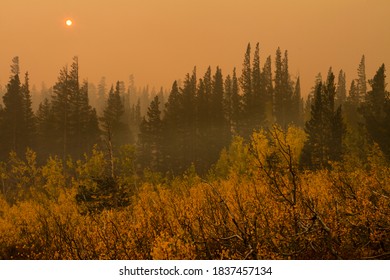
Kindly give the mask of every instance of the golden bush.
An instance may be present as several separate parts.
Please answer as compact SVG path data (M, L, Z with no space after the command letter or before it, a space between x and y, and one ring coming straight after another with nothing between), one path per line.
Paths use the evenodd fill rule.
M88 176L102 176L101 164L105 158L98 151L90 158L76 164L65 172L62 164L57 158L49 159L46 165L40 168L35 166L30 153L30 161L14 159L12 166L0 166L0 179L5 187L28 190L28 194L10 201L3 193L0 197L0 259L388 259L390 250L389 220L390 206L390 169L380 153L374 148L366 167L352 168L351 162L334 163L330 170L304 171L299 169L298 161L304 135L302 131L290 129L286 135L276 128L268 132L257 132L249 145L238 139L234 140L231 148L226 150L206 181L198 177L193 169L189 169L183 176L169 180L153 175L149 182L138 183L138 189L126 194L129 202L128 206L106 208L98 212L85 212L76 199L80 183L93 185ZM121 182L133 182L134 178L120 178ZM28 180L25 175L33 173L36 178ZM131 167L130 157L123 164ZM13 170L9 175L5 170ZM132 171L127 176L135 176Z

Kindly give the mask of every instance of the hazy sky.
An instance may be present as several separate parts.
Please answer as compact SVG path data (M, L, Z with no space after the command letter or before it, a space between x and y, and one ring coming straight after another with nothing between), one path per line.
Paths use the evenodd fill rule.
M390 68L390 0L108 0L35 0L0 0L0 84L6 85L10 73L9 66L14 56L20 56L21 71L29 70L31 81L39 88L42 81L51 87L56 80L60 69L71 62L74 55L79 55L81 77L97 84L103 75L110 82L121 80L127 82L130 74L134 74L138 86L146 85L170 87L174 79L181 79L196 66L200 78L208 65L221 67L225 76L235 67L241 68L247 42L260 42L262 65L269 54L273 60L278 46L289 51L290 71L293 77L300 75L305 95L312 85L316 74L321 71L325 76L330 65L337 73L341 68L347 72L348 83L355 75L361 56L365 53L367 77L371 78L382 63ZM74 24L70 29L64 25L67 18L74 19Z

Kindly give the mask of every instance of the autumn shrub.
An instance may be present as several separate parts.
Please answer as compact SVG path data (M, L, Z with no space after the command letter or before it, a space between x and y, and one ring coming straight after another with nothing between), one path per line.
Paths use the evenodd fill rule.
M131 169L126 175L119 174L116 182L132 190L121 193L104 184L99 185L97 179L107 178L104 168L105 156L98 151L78 163L68 164L66 173L60 160L52 158L42 167L36 170L34 181L25 176L35 170L24 160L0 166L2 172L0 177L7 190L0 195L0 259L7 259L352 259L388 259L390 250L389 226L390 200L390 169L379 150L373 146L367 165L355 168L351 162L330 163L331 169L311 171L301 170L298 163L304 140L304 131L292 127L286 133L276 127L268 131L259 131L254 134L250 143L245 143L240 137L235 139L205 179L198 176L193 166L180 176L169 179L151 173L141 182ZM118 168L123 169L132 167L131 150L126 157L117 161ZM12 184L18 188L29 191L22 199L9 195ZM116 204L114 197L120 193L127 203L122 205ZM80 201L82 195L90 197ZM15 170L9 174L3 170ZM23 184L14 182L18 178Z

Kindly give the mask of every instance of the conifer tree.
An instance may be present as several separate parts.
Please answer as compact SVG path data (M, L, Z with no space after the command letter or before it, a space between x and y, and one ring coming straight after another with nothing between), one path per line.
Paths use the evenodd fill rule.
M103 112L105 106L107 89L106 82L106 78L104 77L102 77L97 87L97 104L96 109L99 115Z
M358 71L358 76L357 85L359 102L363 102L365 99L365 98L367 91L367 86L365 68L365 56L363 55L359 64Z
M303 124L303 101L301 96L300 77L298 77L296 82L295 85L291 100L290 118L290 122L298 126L304 125Z
M212 84L212 93L210 107L210 131L208 136L210 139L209 145L207 151L208 155L204 167L209 168L212 163L216 162L220 153L223 148L227 146L230 141L230 133L229 126L227 120L225 116L224 103L224 85L222 73L221 69L218 66L213 77Z
M208 150L210 146L210 141L211 125L210 121L211 113L211 74L211 68L209 67L206 72L203 79L199 80L197 92L196 111L197 120L196 125L197 130L196 141L196 149L197 159L195 163L197 167L203 168L204 166L202 161L209 156Z
M358 96L357 80L352 80L349 91L349 93L343 106L343 117L344 117L347 130L346 137L345 141L348 154L354 157L363 162L367 159L367 150L368 146L367 137L366 138L367 133L363 124L364 120L363 116L359 112L360 102Z
M249 105L252 100L252 78L251 57L251 47L250 42L247 46L247 49L245 55L242 69L242 73L240 79L240 83L243 94L243 99L244 107L249 106Z
M212 112L212 86L211 67L209 66L204 75L199 81L196 98L196 116L197 138L197 147L198 151L201 155L205 155L208 144L209 138L208 136L210 132L210 120Z
M65 161L68 154L69 142L68 144L70 126L69 121L70 107L71 91L69 83L70 78L68 68L65 66L60 72L57 83L53 86L52 106L53 114L53 125L55 134L55 138L51 139L56 143L56 149L53 153L61 155Z
M344 70L340 70L338 77L337 88L336 94L335 101L336 106L343 105L346 101L347 96L346 91L346 76L345 72L342 71Z
M224 82L225 93L224 100L224 109L226 118L229 125L229 128L232 133L234 130L233 117L233 107L232 103L233 92L232 79L230 75L227 75ZM199 88L198 92L201 92L201 89Z
M309 93L305 103L304 110L304 121L306 122L310 120L311 116L311 110L317 86L321 81L322 84L322 74L320 73L318 73L315 78L314 86L311 89L310 93Z
M367 93L365 100L360 109L365 121L365 126L372 140L378 144L386 156L390 159L390 125L389 127L390 119L390 98L389 93L386 89L385 74L385 65L383 64L377 71L373 79L369 81L369 83L372 89Z
M367 133L363 125L364 119L361 113L359 113L359 109L366 97L366 86L365 63L365 59L364 55L363 55L358 68L357 75L358 73L358 79L352 80L349 91L349 95L347 96L346 101L344 105L344 114L346 122L348 129L348 145L350 149L355 150L355 154L358 154L358 157L363 160L365 159L363 148L365 147L367 143L365 134Z
M237 133L238 131L238 127L239 123L240 115L242 111L241 104L241 96L239 93L239 84L238 79L236 73L236 67L235 69L234 67L232 76L231 93L231 118L233 127L232 131L233 133Z
M32 100L30 92L29 79L29 75L27 71L25 74L24 84L23 84L21 89L23 97L23 105L24 129L23 136L24 140L24 144L26 147L33 148L34 150L36 143L36 120L32 107Z
M183 133L182 137L183 141L183 167L186 169L192 164L196 162L197 154L196 156L197 144L197 129L196 125L197 121L196 112L196 94L197 88L196 71L195 67L191 75L188 73L184 81L183 88L181 88L182 102L183 109L182 111Z
M103 129L109 141L113 140L112 141L113 145L118 146L125 144L130 142L130 132L127 126L123 121L124 107L120 94L120 85L119 80L116 84L115 91L112 85L107 100L106 106L103 112L102 122L103 124Z
M358 110L360 104L358 90L356 83L356 80L352 80L347 98L344 106L345 108L345 114L346 122L351 129L355 131L357 131L359 123L360 120L361 122L361 115L359 115Z
M287 58L285 57L282 62L282 57L280 48L278 48L276 52L275 65L275 86L274 91L275 101L274 105L275 115L276 122L284 128L287 124L287 109L286 105L288 101L288 94L286 86L288 76L286 75L285 71L288 70L287 65Z
M247 106L247 112L249 119L249 126L250 130L258 129L264 125L266 117L265 110L265 105L266 101L265 94L265 89L262 82L262 78L261 73L260 66L259 43L257 43L255 49L252 67L252 98L251 102Z
M43 162L56 150L56 136L57 138L55 127L54 114L52 109L52 105L47 97L40 104L36 114L37 128L37 132L38 154Z
M21 84L19 76L19 57L14 57L12 61L10 79L7 85L7 90L3 97L4 108L2 114L2 123L0 123L0 131L3 136L2 140L2 144L0 148L1 157L4 158L11 150L19 154L24 154L25 150L29 143L28 144L29 139L26 139L26 135L28 128L26 122L27 116L33 118L33 115L29 115L29 113L33 113L25 106L30 105L29 109L31 110L31 104L27 104L29 96L28 88L28 74L25 85Z
M269 126L275 122L274 117L274 93L272 73L271 64L271 56L268 56L264 65L263 68L261 75L261 83L263 91L264 99L265 97L264 103L265 109L264 107L266 120L265 122L265 126Z
M282 57L280 48L278 48L276 52L275 67L275 77L274 100L274 109L275 121L285 129L291 122L300 123L302 117L300 117L302 109L302 100L300 96L300 83L296 83L296 88L294 88L294 84L291 80L289 72L288 59L288 53L286 50L282 59Z
M240 135L245 137L249 137L252 131L250 121L249 121L251 113L251 108L253 100L252 81L251 53L251 46L249 42L246 51L242 68L242 72L239 80L242 92L242 113L240 119Z
M163 147L164 160L167 171L177 173L184 170L183 166L184 148L184 144L182 136L184 132L184 124L182 119L183 111L183 97L179 89L177 81L175 81L172 86L172 87L165 110L163 122L163 142L164 140Z
M53 113L53 122L55 149L52 153L62 155L64 161L69 155L78 159L98 141L99 129L97 123L96 111L89 105L88 92L88 83L84 82L80 87L79 78L79 67L78 58L74 57L69 71L66 65L60 72L57 83L53 86L53 92L51 108Z
M152 101L148 109L147 115L143 119L140 125L139 146L139 160L141 164L144 168L149 168L154 171L161 171L162 167L163 159L163 148L162 129L161 112L159 108L159 97L156 95Z
M336 92L336 87L334 81L334 76L332 71L330 68L326 84L319 82L316 86L311 111L311 118L305 125L305 130L308 136L308 138L304 145L301 162L303 165L313 169L328 168L330 162L340 160L342 155L342 142L345 131L341 111L341 107L335 109L335 105L334 100Z
M88 82L84 81L83 85L80 89L80 134L79 138L80 144L80 148L79 154L80 156L84 153L91 150L92 147L99 142L101 132L99 126L99 122L97 113L96 109L92 107L89 103L88 86Z
M140 99L138 99L136 104L133 104L130 112L129 123L129 128L134 138L132 139L135 143L137 141L136 137L138 137L139 131L139 127L141 123L142 119L141 114L141 110Z

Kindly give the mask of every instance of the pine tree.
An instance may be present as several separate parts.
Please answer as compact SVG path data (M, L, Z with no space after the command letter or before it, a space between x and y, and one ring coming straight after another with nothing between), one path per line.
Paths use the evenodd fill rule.
M208 136L210 132L210 120L212 112L212 86L211 67L209 66L204 75L203 78L199 80L199 83L196 96L196 123L197 131L197 147L200 153L203 155L205 154L205 150L208 145Z
M345 120L347 124L351 131L356 132L357 132L359 125L362 121L362 117L359 112L358 114L358 109L360 106L359 96L358 89L356 85L356 81L352 80L347 99L344 106L345 110Z
M266 117L265 108L266 102L265 89L262 82L262 77L260 67L259 44L257 42L254 54L252 69L252 99L250 103L251 104L247 104L247 111L248 113L250 130L259 129L265 124Z
M242 72L239 80L242 92L242 113L240 119L240 134L248 139L252 131L251 124L250 125L251 108L253 100L252 81L251 53L251 46L249 42L246 51L242 68Z
M183 141L184 125L182 118L183 112L183 97L179 89L177 81L175 81L172 86L172 87L165 110L163 122L163 147L164 161L167 171L173 172L175 174L181 171L184 171L183 163L184 153L184 143Z
M275 118L276 122L283 126L284 124L285 116L285 112L284 108L285 98L284 96L285 94L283 86L283 73L282 60L281 51L279 47L276 52L275 65L275 79L274 84L275 82L274 93L274 108Z
M63 159L65 160L68 154L69 140L69 134L70 126L69 121L70 107L71 91L69 83L69 72L67 67L65 66L60 72L57 83L53 86L52 106L53 114L53 122L54 132L55 138L51 140L56 143L54 154L62 155Z
M107 100L106 106L103 112L102 123L103 129L109 141L112 141L115 146L119 146L131 142L129 129L123 121L124 107L120 94L120 85L119 80L116 84L115 91L112 85Z
M232 102L233 96L233 92L232 79L230 75L227 75L225 79L224 86L225 90L224 103L224 109L226 118L229 125L230 132L234 132L233 115L233 100ZM198 92L198 93L202 91L200 86Z
M228 123L225 117L224 102L224 85L222 73L221 69L218 66L213 77L212 84L212 93L210 107L210 133L208 136L210 139L210 144L207 150L208 154L207 160L204 163L205 171L217 160L222 149L227 146L230 141L231 136Z
M11 150L20 155L24 153L28 143L25 135L27 131L26 118L28 114L26 109L27 101L26 99L28 95L26 85L22 86L19 77L19 57L14 57L12 61L10 79L7 85L7 90L3 97L4 108L2 114L2 123L0 123L0 129L3 135L2 144L0 148L1 157L4 158Z
M99 129L97 123L96 111L89 105L88 90L88 83L85 81L80 87L79 76L79 67L78 58L74 57L69 71L66 65L60 72L57 83L53 86L53 92L51 108L53 113L53 122L54 136L53 140L55 143L53 154L61 154L64 160L70 155L75 158L80 158L86 152L92 148L93 144L97 143L99 134Z
M265 126L269 126L275 122L274 115L274 93L272 73L271 56L268 56L262 70L261 75L261 83L263 91L264 99L265 97L264 103L265 109L264 107L266 120L265 122Z
M349 93L343 106L343 115L347 129L346 142L346 147L350 156L354 156L362 162L364 162L367 158L367 142L366 135L367 133L363 125L364 121L363 116L359 112L360 103L358 93L358 89L356 85L357 84L356 80L352 80L349 91Z
M337 88L336 94L335 101L336 106L343 105L346 101L347 96L346 91L346 76L345 72L342 71L344 70L340 70L338 77Z
M103 112L105 105L107 89L106 82L106 78L104 77L102 77L98 85L97 92L97 104L96 109L98 113L99 114L101 114Z
M37 141L38 145L37 149L40 160L43 162L56 150L56 144L55 140L57 136L56 134L54 116L51 103L50 103L48 98L45 98L40 104L36 114L37 130Z
M249 105L252 100L252 78L251 57L251 46L249 42L245 55L242 69L242 73L239 81L240 81L241 88L243 93L243 102L245 107L249 106Z
M298 77L296 82L295 85L291 100L291 105L290 114L291 112L290 118L290 122L300 127L303 123L303 101L301 96L300 77Z
M138 99L136 103L137 104L133 104L129 115L129 126L128 124L131 134L133 135L133 139L132 137L133 142L137 142L138 139L137 139L139 132L139 127L141 123L142 119L141 114L141 110L140 99Z
M365 68L365 56L363 55L360 62L358 69L358 76L357 85L359 102L363 102L365 99L365 98L367 91L367 86Z
M139 145L139 160L141 164L144 168L149 168L154 171L162 171L163 155L162 123L161 118L161 112L159 108L160 104L158 95L156 95L150 105L148 109L147 116L143 118L140 126Z
M164 109L166 101L165 100L165 95L163 87L160 87L160 89L157 95L158 95L160 106L159 104L159 109L161 112L163 118Z
M335 110L334 100L336 92L336 87L334 81L334 76L332 71L330 68L326 84L319 82L316 86L311 111L311 118L305 125L305 130L308 136L303 149L301 161L302 165L315 169L328 168L330 162L340 160L342 155L342 141L345 133L345 129L342 118L341 106Z
M191 74L187 74L184 83L183 88L181 88L182 102L183 109L182 113L183 131L183 165L185 169L195 163L197 158L196 152L197 148L197 129L196 122L197 124L196 101L197 82L196 75L196 67Z
M389 125L390 121L390 99L389 92L386 91L385 72L385 65L383 64L377 71L373 79L369 81L369 83L372 89L367 93L365 100L360 109L365 121L365 126L372 140L378 144L386 156L390 159L390 129Z
M347 125L349 126L351 130L356 131L357 131L359 124L362 120L361 121L361 116L358 112L358 109L360 105L358 90L355 80L352 80L349 91L349 93L344 106L345 108L345 116Z
M89 104L88 83L89 82L85 81L79 91L80 97L80 101L79 105L80 109L79 111L80 113L79 117L80 123L79 128L80 126L79 136L77 137L79 142L79 150L78 155L82 156L81 155L86 152L91 150L92 147L99 142L101 132L99 128L99 123L96 109Z
M280 47L278 48L276 54L276 58L275 63L276 67L275 74L275 101L274 106L276 122L284 128L295 119L297 114L296 112L300 112L301 103L294 100L294 90L293 83L290 77L288 65L288 53L286 50L282 60ZM296 99L300 99L297 95Z
M36 120L32 107L32 100L30 92L29 81L29 75L27 71L25 74L25 78L24 83L21 88L23 97L23 107L24 127L25 127L23 135L24 140L24 144L26 147L33 148L34 150L36 143Z
M304 108L304 121L306 122L310 120L311 116L311 110L317 86L321 81L322 84L322 74L320 73L318 73L315 78L314 88L313 86L306 100Z
M209 155L208 151L210 146L211 121L211 100L212 96L211 81L211 68L209 67L204 75L204 79L200 79L198 85L197 93L196 110L196 114L197 118L196 125L197 130L196 134L196 149L197 159L195 164L198 168L203 169L204 167L204 161Z
M242 111L241 104L241 96L239 93L239 84L238 79L236 73L236 68L233 69L232 82L232 86L231 91L232 89L231 96L231 117L233 129L232 130L233 134L238 133L238 127L240 119L240 115Z

